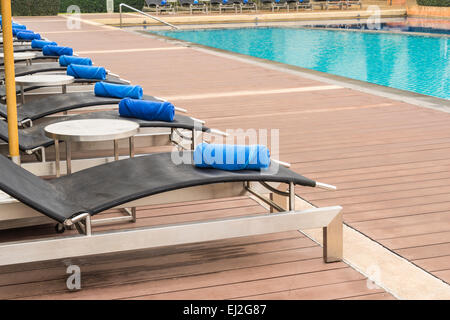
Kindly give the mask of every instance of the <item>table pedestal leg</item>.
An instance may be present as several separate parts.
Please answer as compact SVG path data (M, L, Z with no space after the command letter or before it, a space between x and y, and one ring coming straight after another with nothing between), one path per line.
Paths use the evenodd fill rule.
M129 138L129 152L130 158L134 157L135 153L134 140L134 136L133 136Z
M119 151L118 140L114 140L114 157L115 161L119 160Z
M67 141L65 142L66 146L66 157L67 175L68 175L72 173L71 164L71 142L69 141Z
M59 140L55 139L57 140L54 140L55 154L55 161L56 173L56 177L60 177L60 155L59 144Z
M66 94L67 92L67 85L62 85L62 94ZM68 113L67 109L66 111L63 111L64 116L65 115L69 114Z

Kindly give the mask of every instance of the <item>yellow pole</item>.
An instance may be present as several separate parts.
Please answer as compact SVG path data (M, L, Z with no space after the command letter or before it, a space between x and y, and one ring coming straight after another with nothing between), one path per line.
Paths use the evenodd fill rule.
M18 143L18 133L17 112L16 97L15 74L14 60L13 41L12 29L11 6L11 1L5 0L1 0L2 25L3 37L4 59L5 78L6 88L7 115L8 123L9 145L9 151L11 159L16 163L20 165L20 159Z

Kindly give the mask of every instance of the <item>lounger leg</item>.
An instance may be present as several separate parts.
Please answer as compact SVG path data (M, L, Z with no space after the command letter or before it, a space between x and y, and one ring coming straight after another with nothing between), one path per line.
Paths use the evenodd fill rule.
M342 211L328 224L328 226L323 228L323 253L324 259L326 263L341 261L343 258L343 226Z
M286 210L293 211L295 210L295 186L292 182L291 184L290 182L288 192L288 196L282 195L275 193L274 192L270 193L270 200L282 208ZM271 213L277 212L276 208L271 207L270 210ZM286 190L285 190L281 190L279 191L286 192Z
M44 147L43 146L40 150L41 154L41 160L42 162L46 162L46 152Z
M82 214L83 218L73 224L79 233L87 236L91 236L92 234L92 227L91 218L89 214Z
M195 148L198 144L198 142L197 131L194 129L192 129L191 148L193 150L195 150Z

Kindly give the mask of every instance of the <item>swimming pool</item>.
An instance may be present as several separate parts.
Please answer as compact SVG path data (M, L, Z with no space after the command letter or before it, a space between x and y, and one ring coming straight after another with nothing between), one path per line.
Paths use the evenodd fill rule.
M326 30L302 28L291 28L269 27L265 28L216 29L178 31L152 31L158 34L195 43L310 69L390 87L446 99L450 99L449 77L450 73L450 61L449 36L436 36L432 37L403 34L349 31L343 30Z

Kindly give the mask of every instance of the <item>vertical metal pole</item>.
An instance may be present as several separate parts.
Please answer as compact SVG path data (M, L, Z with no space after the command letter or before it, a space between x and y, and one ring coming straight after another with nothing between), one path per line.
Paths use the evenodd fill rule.
M4 63L6 91L7 112L8 124L9 146L9 152L10 156L15 163L20 164L20 160L18 140L17 106L16 96L15 75L14 57L12 28L11 7L11 1L7 0L1 0L2 27L3 37Z
M115 161L119 160L119 149L118 140L114 140L114 157Z
M122 5L119 5L119 9L120 21L120 28L122 28Z
M133 136L129 138L129 152L130 158L134 157L135 153L134 138L134 136Z
M91 217L89 214L86 218L85 223L85 232L87 236L91 236L92 234Z
M197 140L197 133L195 129L192 129L191 145L191 149L194 150L198 143Z

